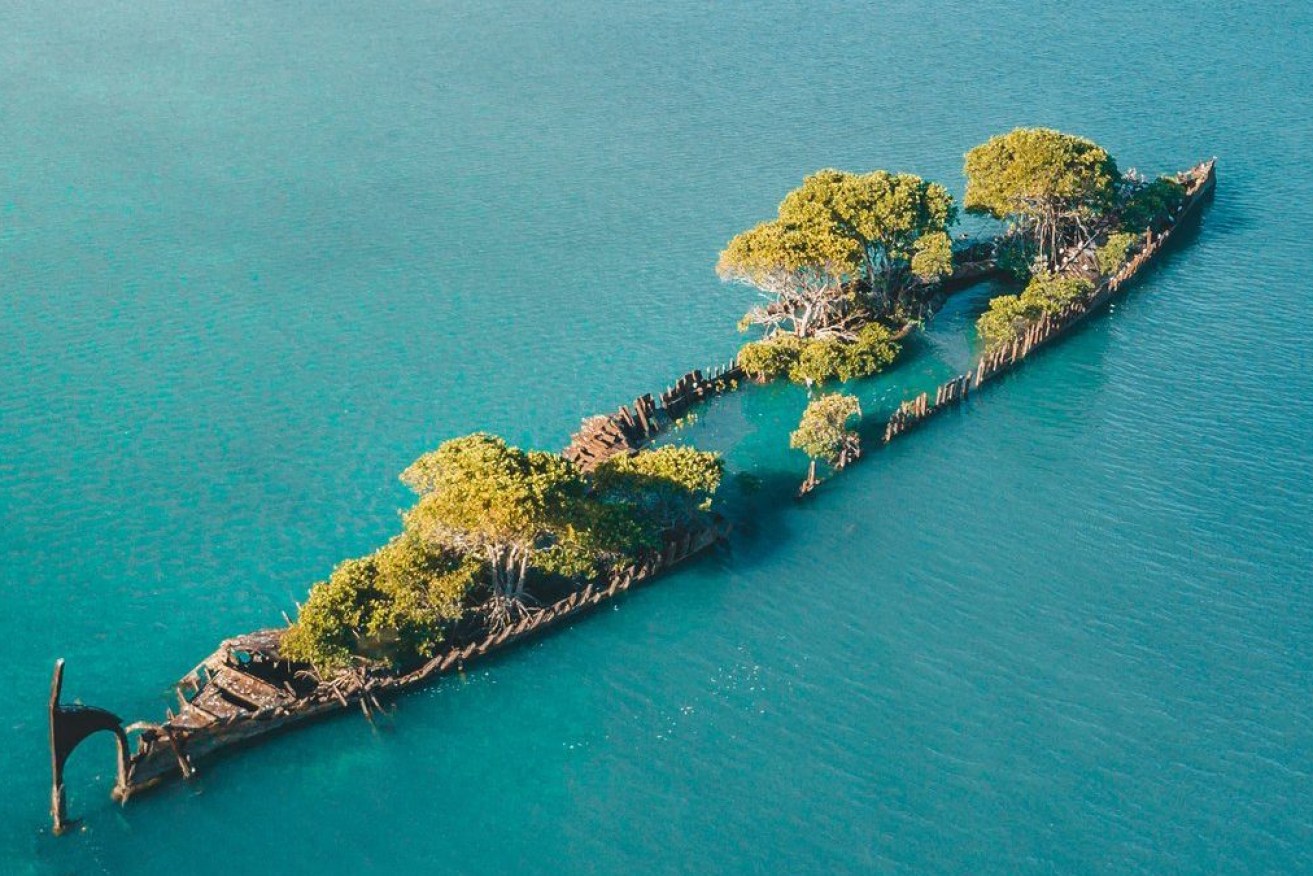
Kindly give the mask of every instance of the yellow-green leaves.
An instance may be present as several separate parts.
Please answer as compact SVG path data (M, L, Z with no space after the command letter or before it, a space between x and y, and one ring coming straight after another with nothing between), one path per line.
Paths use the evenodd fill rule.
M1087 296L1093 289L1091 282L1079 277L1041 274L1034 277L1020 295L1005 295L992 298L989 309L977 320L978 333L988 348L1015 341L1028 325L1041 318L1045 313L1056 314L1068 305Z
M964 201L967 212L983 212L998 218L1035 213L1054 208L1101 207L1110 204L1119 175L1114 159L1093 141L1045 128L1018 128L1007 134L995 137L966 153L965 168L967 187Z
M571 503L583 494L584 484L575 468L558 455L512 448L502 439L484 432L446 441L438 449L419 458L400 477L421 496L419 503L406 515L407 528L436 539L471 546L493 545L502 543L528 545L567 519Z
M919 237L915 244L910 266L913 274L923 281L932 282L945 278L953 272L953 256L951 242L947 234L942 232L937 232Z
M767 339L745 345L739 353L739 364L750 375L764 382L786 375L795 382L816 384L833 379L844 381L872 375L882 370L896 358L899 348L890 331L881 324L872 322L853 333L804 340L793 335L779 334Z
M853 241L833 233L833 229L818 221L788 222L778 219L762 223L732 239L720 256L717 271L724 279L744 281L770 291L774 285L796 283L798 276L836 283L840 282L852 273L856 266L858 252Z
M588 481L561 456L513 447L497 436L478 433L448 441L412 464L401 477L421 498L405 516L406 530L372 555L339 564L326 581L316 584L282 641L283 655L329 672L349 666L354 659L407 667L434 653L453 623L476 603L492 617L507 617L524 598L526 581L561 575L575 582L596 577L611 568L638 560L643 551L660 548L664 528L695 520L709 505L724 472L719 456L686 447L668 447L616 458L599 467Z
M601 496L623 496L628 501L645 503L652 499L663 502L673 497L678 504L706 508L720 485L724 470L724 462L718 454L699 450L688 446L673 445L642 451L632 456L624 455L616 456L599 466L594 474L595 487Z
M1181 206L1185 198L1185 189L1180 183L1170 177L1160 177L1153 182L1134 186L1128 194L1120 212L1121 227L1123 231L1140 234L1152 226L1156 228L1163 220Z
M895 276L895 272L913 258L920 238L944 232L956 219L956 209L946 189L912 174L894 174L881 170L860 174L825 169L807 177L802 186L789 194L779 206L780 221L791 222L803 220L826 225L836 234L851 240L858 248L871 290L890 291L884 288Z
M324 673L350 665L353 656L391 665L406 665L431 655L443 639L447 627L462 616L467 599L483 575L480 561L428 545L411 533L404 533L371 555L341 563L327 580L312 587L307 601L301 608L296 622L284 635L279 647L286 658L313 664Z
M1114 205L1119 172L1113 158L1101 147L1089 140L1046 128L1019 128L1007 134L997 136L966 153L964 171L968 181L964 202L967 211L1014 221L1033 242L1042 261L1050 270L1058 266L1058 254L1066 244L1083 241L1088 235L1081 222L1101 215Z
M777 334L766 339L745 344L739 351L738 361L745 373L762 382L768 382L786 374L797 361L806 343L803 339L791 334Z
M780 203L776 218L735 236L720 255L716 270L723 279L752 285L773 300L749 313L739 327L761 325L807 337L821 333L862 305L845 287L861 277L872 301L880 302L904 278L909 265L921 252L919 277L935 280L951 270L951 249L944 231L956 219L956 210L946 188L912 175L875 171L864 175L826 169L810 175Z
M801 451L814 459L822 459L834 465L839 463L859 446L857 433L847 428L849 421L861 416L860 404L854 396L837 393L818 396L809 403L803 414L798 427L790 436L790 447Z
M1110 235L1104 243L1096 252L1096 258L1099 269L1102 274L1109 275L1115 273L1126 262L1130 249L1142 235L1128 232L1119 232Z

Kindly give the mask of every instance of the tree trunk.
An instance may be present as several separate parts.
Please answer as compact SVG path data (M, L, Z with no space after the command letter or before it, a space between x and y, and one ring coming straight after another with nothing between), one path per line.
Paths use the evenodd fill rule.
M802 497L814 489L818 482L816 478L816 460L812 459L809 466L809 472L807 478L802 484L798 492L798 496Z
M528 549L513 545L497 544L486 548L489 562L489 572L493 591L492 604L493 619L496 623L509 624L514 611L522 611L527 575L527 566L532 552Z

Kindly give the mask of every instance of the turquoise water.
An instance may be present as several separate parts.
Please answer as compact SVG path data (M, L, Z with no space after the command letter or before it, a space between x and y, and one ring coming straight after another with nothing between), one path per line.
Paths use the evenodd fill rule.
M223 873L235 866L270 872L1313 872L1313 485L1308 229L1313 221L1313 7L1237 3L924 5L609 3L72 3L0 10L0 603L2 618L0 870L6 873ZM274 624L337 559L367 551L394 531L405 496L395 474L436 441L479 427L546 448L563 446L579 419L731 352L747 292L718 284L711 269L719 246L818 166L914 170L961 191L961 153L1015 124L1048 124L1088 135L1147 173L1219 156L1220 192L1192 238L1155 266L1113 310L957 412L876 453L800 507L779 499L805 471L782 444L802 400L794 389L761 390L717 402L688 433L735 464L734 501L759 513L728 549L566 630L402 701L381 730L344 716L208 765L193 782L114 806L110 739L91 739L69 765L70 806L85 830L56 842L48 834L44 704L54 657L69 659L66 692L134 719L161 716L173 681L225 635ZM968 363L971 321L988 288L957 298L897 370L859 389L871 411Z

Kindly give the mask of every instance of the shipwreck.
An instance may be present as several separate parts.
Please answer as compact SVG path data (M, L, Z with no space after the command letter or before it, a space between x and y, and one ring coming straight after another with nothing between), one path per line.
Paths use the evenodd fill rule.
M364 665L322 678L311 665L286 659L278 646L287 627L261 630L228 639L176 683L177 707L158 722L140 721L126 726L118 716L100 708L62 703L64 660L55 664L48 711L52 774L51 810L55 834L69 827L62 770L70 754L86 737L104 730L117 740L117 775L112 795L121 802L173 778L194 776L199 761L218 750L242 744L331 713L357 709L371 719L387 698L420 686L492 652L558 626L726 539L730 522L712 513L699 523L665 531L660 549L650 551L633 565L612 572L608 579L590 582L506 627L475 624L457 631L441 652L421 665L404 672ZM1215 161L1207 161L1175 176L1186 196L1175 212L1154 222L1122 269L1101 281L1091 297L1033 325L1015 343L983 354L976 367L938 387L932 402L927 392L902 404L885 427L883 444L930 416L964 401L972 390L1026 358L1034 350L1054 340L1106 303L1166 244L1182 221L1201 206L1215 186ZM634 452L668 428L698 402L738 387L745 377L734 361L720 368L687 373L655 398L649 393L617 412L588 419L563 455L585 470L615 454ZM989 274L995 269L987 255L975 249L953 279L959 285ZM1072 270L1090 273L1093 238L1065 257Z

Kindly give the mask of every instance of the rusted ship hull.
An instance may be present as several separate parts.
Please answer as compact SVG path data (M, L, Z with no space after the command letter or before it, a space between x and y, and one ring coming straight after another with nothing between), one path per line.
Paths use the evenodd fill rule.
M65 826L62 762L83 737L100 729L114 732L119 741L119 770L113 796L121 801L178 776L190 777L199 761L219 750L235 746L334 712L358 708L370 717L383 699L420 686L468 662L559 625L707 549L728 535L729 523L717 515L699 527L667 532L663 549L637 566L618 571L604 585L588 584L511 627L466 636L423 665L403 674L368 668L322 680L307 666L287 662L277 649L284 629L265 630L230 639L178 683L178 711L159 723L139 722L124 729L116 716L102 710L61 704L62 660L56 666L49 711L53 777L52 812L57 833ZM1211 160L1177 176L1188 187L1185 203L1156 236L1151 230L1136 256L1115 276L1103 280L1089 300L1031 328L1013 346L986 354L975 369L940 386L932 404L926 393L903 405L890 420L883 435L885 444L920 421L965 399L970 391L1072 328L1109 300L1146 262L1159 253L1172 234L1210 196L1215 184L1215 164ZM658 405L649 394L636 401L633 413L623 406L617 414L589 420L564 454L583 468L645 444L696 403L735 386L743 376L736 362L704 374L691 372L662 394ZM988 274L996 269L991 259L969 268ZM130 752L128 733L137 733L136 750Z
M173 778L192 776L199 761L219 750L236 746L331 713L357 708L371 718L381 701L425 684L472 661L563 624L713 546L729 534L730 524L717 514L700 526L666 532L663 549L650 555L638 565L619 570L605 583L593 582L508 627L462 638L422 665L405 674L365 668L326 679L318 678L310 667L283 659L277 647L285 628L265 630L229 639L176 684L179 707L159 723L139 722L122 729L118 718L106 712L61 704L62 660L57 666L50 706L53 777L52 811L57 833L65 824L62 764L73 747L95 729L113 730L120 739L118 777L112 795L120 802ZM136 734L136 750L130 753L126 734ZM88 725L88 712L96 713L98 723Z
M1087 300L1072 303L1056 314L1048 314L1025 330L1014 342L987 351L970 371L949 380L937 387L932 400L929 392L903 403L893 414L885 426L882 443L886 444L937 413L947 410L965 401L974 390L1012 368L1035 351L1057 340L1105 305L1150 261L1161 252L1184 222L1200 211L1215 189L1216 171L1214 158L1176 176L1186 189L1186 198L1173 215L1161 217L1155 224L1161 228L1148 228L1134 256L1113 275L1102 279ZM1072 259L1092 259L1092 252L1077 252L1072 255Z

